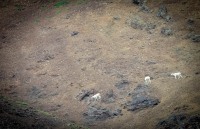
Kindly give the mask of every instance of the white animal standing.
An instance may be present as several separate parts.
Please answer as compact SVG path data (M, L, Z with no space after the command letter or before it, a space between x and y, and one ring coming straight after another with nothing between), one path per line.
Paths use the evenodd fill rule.
M101 99L101 97L100 93L98 93L94 95L90 98L92 99L90 100L97 101Z
M180 72L176 72L178 73L172 73L170 74L176 78L174 79L178 79L183 78Z
M147 76L145 78L145 84L150 84L151 82L150 78L151 77Z

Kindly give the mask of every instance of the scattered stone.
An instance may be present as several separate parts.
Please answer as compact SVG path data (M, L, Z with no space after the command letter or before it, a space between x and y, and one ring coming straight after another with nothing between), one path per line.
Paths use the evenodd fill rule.
M145 12L149 13L151 11L148 6L147 6L143 4L143 5L140 6L140 11L141 9L144 13Z
M147 96L138 96L133 98L132 97L132 101L127 102L125 106L125 109L126 107L128 111L133 111L146 108L151 107L152 107L159 104L160 103L158 99L153 97Z
M174 108L174 112L181 112L185 111L189 109L189 106L188 105L184 105L182 106L176 107Z
M133 28L136 29L144 30L145 29L148 33L152 34L150 33L153 33L153 31L156 27L156 25L147 21L143 20L142 18L138 16L135 16L129 20L126 21L127 24Z
M191 35L190 39L194 42L196 42L194 43L200 42L200 35Z
M139 5L141 11L146 12L150 12L150 10L148 6L146 6L146 4L147 0L133 0L133 3L137 5Z
M132 20L131 20L130 24L132 28L137 29L141 29L142 30L146 27L146 23L141 19L136 17L137 18L135 18Z
M129 85L131 83L127 80L121 80L121 81L115 84L115 86L119 89L123 89Z
M161 30L161 34L166 35L164 36L168 36L173 35L173 33L172 29L168 28L162 28Z
M196 72L195 74L197 75L200 74L200 72Z
M69 19L70 19L71 15L67 14L69 15L65 15L67 16L64 18Z
M152 33L152 29L153 31L156 27L156 25L151 23L147 23L146 28L145 28L147 32L151 34Z
M109 90L106 94L107 95L103 96L102 102L107 103L111 103L115 102L116 96L116 94L115 96L113 90Z
M115 109L117 110L112 111L109 109L104 108L100 107L89 107L88 111L82 115L88 120L91 121L100 121L108 119L108 118L112 118L119 115L123 115L122 114L120 109Z
M146 3L148 1L146 0L132 0L133 3L137 5L142 5Z
M191 116L184 114L180 114L176 115L173 115L168 118L165 120L160 121L157 125L156 128L157 129L199 129L200 127L200 116L199 114Z
M56 57L52 54L47 53L42 57L43 58L37 61L39 63L51 60L55 58Z
M125 108L129 111L141 110L147 108L152 107L159 104L161 102L158 99L152 96L150 96L150 92L151 92L150 88L146 85L139 84L134 90L132 93L130 93L128 94L132 96L132 100L125 103Z
M120 20L120 17L118 16L114 16L113 19L116 20Z
M168 22L172 20L172 17L168 15L168 11L166 7L163 5L162 4L159 8L157 15L157 16L162 18L166 20Z
M76 98L78 98L79 101L81 101L89 97L89 96L94 94L94 90L93 89L91 90L82 90L80 94L79 92L79 96L78 94Z
M51 60L55 58L54 55L48 54L47 53L44 57L44 60Z
M151 92L149 86L141 84L139 84L134 90L131 95L132 95L132 97L138 96L141 95L147 95Z
M75 31L74 30L71 34L71 36L74 36L79 34L79 32Z
M156 61L147 60L146 63L149 65L153 65L157 63Z
M166 7L163 5L162 4L159 8L157 15L158 17L165 18L166 17L168 12Z
M193 25L194 24L194 20L192 19L188 19L187 22L188 25Z
M167 21L168 22L172 21L172 17L168 15L165 17L166 22Z

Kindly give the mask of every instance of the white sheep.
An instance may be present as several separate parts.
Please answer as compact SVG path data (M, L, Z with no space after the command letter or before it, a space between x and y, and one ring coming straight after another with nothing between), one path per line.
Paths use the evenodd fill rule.
M101 99L101 97L100 93L98 93L94 95L90 98L92 99L90 100L97 101Z
M178 79L183 78L180 72L176 72L178 73L172 73L170 74L176 78L174 79Z
M150 84L151 82L150 77L148 76L146 76L144 80L145 80L145 84Z

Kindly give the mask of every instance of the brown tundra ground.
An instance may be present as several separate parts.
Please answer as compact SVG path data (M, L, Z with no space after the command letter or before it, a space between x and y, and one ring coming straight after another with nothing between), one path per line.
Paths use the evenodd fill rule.
M146 6L150 9L145 11L145 9L131 2L131 0L89 0L61 1L46 2L40 1L15 0L1 2L0 15L0 95L16 101L27 103L29 107L41 110L57 118L82 125L89 128L127 129L131 128L138 129L154 129L161 119L167 119L170 115L182 113L193 114L199 113L200 109L200 48L199 39L193 39L191 35L200 34L200 0L192 0L188 1L184 0L175 1L171 0L165 0L157 1L153 0L147 1ZM100 93L103 100L107 93L112 90L115 97L115 102L107 104L102 101L95 102L96 105L111 109L119 108L122 114L112 118L94 122L89 124L83 114L87 111L90 105L85 100L79 101L76 97L84 90L92 90L96 93ZM144 77L148 75L151 77L151 82L148 86L151 90L151 94L159 100L159 104L151 107L136 111L129 111L123 106L131 97L127 95L134 90L138 85L144 83ZM158 9L161 5L165 5L168 11L167 14L171 19L162 18L157 16ZM176 79L169 74L181 71L183 78ZM173 31L169 35L161 33L162 28L168 28ZM122 81L122 87L125 79L125 89L120 89L116 87ZM0 112L0 115L6 116L5 112ZM148 25L153 25L153 28L148 28Z

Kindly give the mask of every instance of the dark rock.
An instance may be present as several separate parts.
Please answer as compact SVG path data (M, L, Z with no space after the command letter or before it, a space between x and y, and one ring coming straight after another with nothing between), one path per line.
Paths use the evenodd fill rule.
M197 75L200 74L200 72L196 72L195 74Z
M166 7L163 5L162 4L159 8L157 15L158 17L165 18L166 17L168 12Z
M132 97L134 97L140 95L148 95L150 93L150 89L147 85L139 84L134 90L132 93Z
M152 31L153 30L156 28L156 25L151 23L147 23L146 28L145 26L146 31L150 33L151 35Z
M140 6L140 10L144 11L142 12L148 12L146 13L150 12L150 11L149 7L143 4L143 5Z
M129 85L131 83L127 80L121 80L121 81L115 84L115 86L119 89L123 89Z
M114 16L113 19L116 20L120 20L120 17L118 16Z
M122 115L121 112L121 110L119 109L115 109L117 110L112 111L108 109L99 107L89 107L88 111L82 115L88 120L93 121L97 121L101 120L99 121L105 120L109 118L113 118L115 116Z
M187 39L191 39L192 41L196 43L199 42L200 42L200 35L194 34L195 33L191 33L186 36Z
M148 1L146 0L132 0L133 3L138 5L142 5L146 3Z
M71 36L74 36L79 34L79 32L75 31L74 30L71 34Z
M167 22L172 21L172 17L168 15L165 17L165 19Z
M39 63L51 60L55 58L56 57L52 54L47 53L42 57L40 58L43 58L37 61Z
M149 87L146 85L139 84L134 90L132 93L130 93L128 94L132 96L132 100L125 103L125 107L128 111L132 111L144 109L150 107L152 107L159 104L161 102L158 99L149 95L151 91Z
M47 53L44 57L44 60L51 60L55 58L54 55L48 54Z
M144 28L147 32L152 33L152 29L153 31L156 27L156 25L147 21L143 20L142 18L138 16L135 16L131 19L126 21L128 22L125 22L133 28L136 29L144 30Z
M130 26L135 29L139 29L143 30L146 26L146 24L142 19L138 18L134 18L130 23Z
M145 62L149 65L152 65L158 63L155 61L148 60Z
M193 25L194 24L194 20L192 19L188 19L187 22L188 25Z
M188 105L185 105L177 107L174 108L174 112L183 112L189 109L189 106Z
M104 95L102 101L105 103L111 103L115 102L116 96L115 94L114 96L113 90L109 90L106 94L105 97Z
M80 94L79 92L79 95L77 95L78 100L81 101L87 98L91 95L94 94L94 90L82 90Z
M157 129L199 129L200 127L200 115L198 115L200 114L191 116L184 114L179 114L177 115L173 115L168 118L165 120L160 121L157 125L156 128Z
M172 17L168 15L168 11L166 7L163 5L162 4L159 8L157 15L157 16L162 18L166 20L168 22L172 20Z
M112 115L114 116L123 115L122 112L122 110L120 109L114 109L116 110L112 111Z
M192 35L190 38L192 41L198 43L196 42L200 42L200 35Z
M138 96L133 98L132 97L132 101L127 102L125 106L126 107L128 111L134 111L140 109L149 108L147 107L152 107L159 104L160 103L158 99L153 97L147 96Z
M172 29L168 28L162 28L161 30L161 34L168 36L173 35L173 33Z

